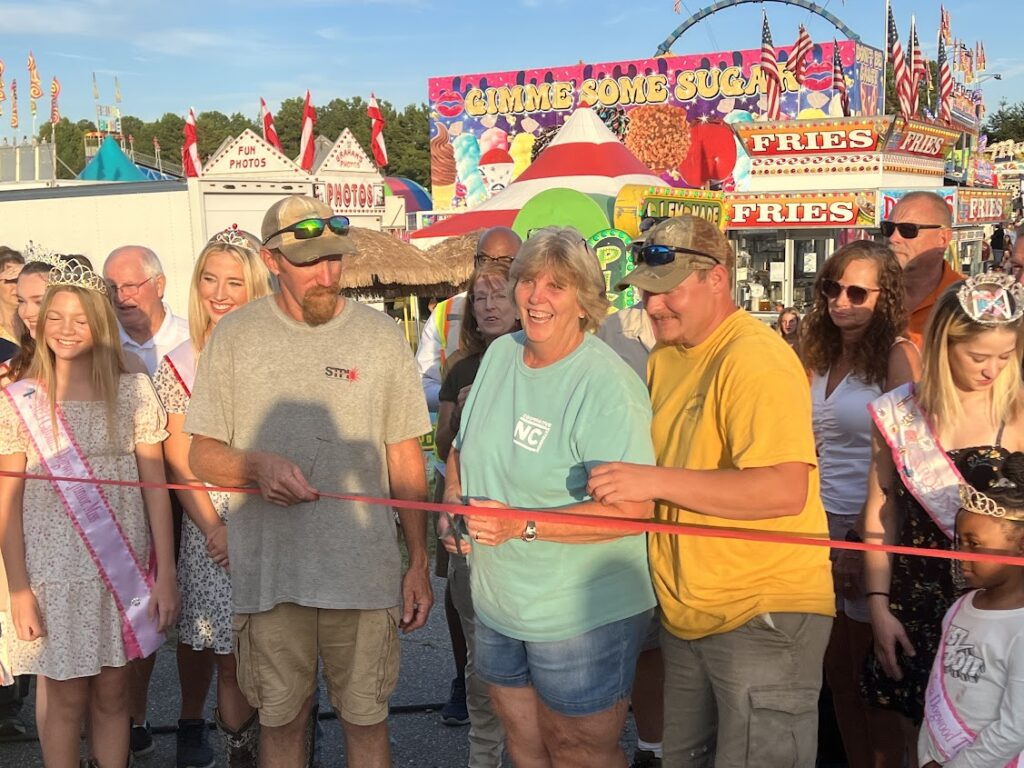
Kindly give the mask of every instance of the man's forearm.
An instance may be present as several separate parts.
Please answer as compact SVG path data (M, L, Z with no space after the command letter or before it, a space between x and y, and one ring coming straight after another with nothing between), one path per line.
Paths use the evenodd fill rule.
M193 439L188 455L189 465L198 479L212 485L231 487L240 487L252 484L255 477L253 463L256 455L231 447L220 441L212 438L196 435Z
M695 470L652 466L652 486L655 498L701 514L736 520L760 520L799 515L806 503L808 487L807 478L808 464L788 463L774 466L737 470Z

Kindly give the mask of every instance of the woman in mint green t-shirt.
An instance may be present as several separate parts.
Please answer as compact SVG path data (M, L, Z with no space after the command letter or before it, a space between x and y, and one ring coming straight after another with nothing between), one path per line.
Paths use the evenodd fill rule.
M472 592L477 625L474 652L477 674L491 685L492 699L506 729L508 748L516 764L619 766L625 761L617 742L628 706L636 659L655 604L647 562L645 537L616 530L492 517L473 517L469 521ZM654 464L650 433L650 402L642 382L618 356L592 333L606 315L605 280L595 257L576 230L547 228L530 236L511 267L512 294L524 331L497 338L488 348L463 411L460 429L448 460L447 500L479 506L558 510L565 513L650 518L653 506L645 503L600 504L586 494L588 476L593 467L613 460Z

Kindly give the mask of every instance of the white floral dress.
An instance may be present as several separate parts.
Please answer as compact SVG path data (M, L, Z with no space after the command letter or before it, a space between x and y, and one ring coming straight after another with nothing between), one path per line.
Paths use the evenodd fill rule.
M23 519L26 562L30 586L37 599L47 635L32 642L17 639L10 612L0 613L4 648L14 675L36 674L61 681L98 674L102 667L120 667L127 663L122 635L122 620L114 600L100 578L98 570L50 482L42 480L25 481ZM121 374L116 411L115 441L108 440L106 403L95 401L64 401L59 404L72 434L97 478L139 481L135 450L137 443L156 444L166 439L166 415L146 374ZM103 491L129 544L143 564L150 562L151 536L140 488L104 485ZM26 453L28 473L46 473L23 425L8 397L0 395L0 454Z
M177 573L180 596L180 611L178 623L178 641L194 650L213 649L216 654L225 655L233 652L231 586L229 573L209 557L204 535L186 514L183 519ZM167 412L184 415L191 397L164 358L160 363L154 378L155 387ZM229 497L227 493L211 492L210 497L215 510L222 520L226 520Z

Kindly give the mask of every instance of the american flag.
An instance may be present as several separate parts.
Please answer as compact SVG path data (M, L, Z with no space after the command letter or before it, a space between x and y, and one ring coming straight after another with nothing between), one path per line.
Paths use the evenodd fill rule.
M804 26L800 25L797 39L791 50L787 65L788 69L792 72L798 84L803 85L806 75L806 56L811 52L813 45L811 39Z
M766 104L765 114L768 120L779 120L781 116L781 96L782 84L775 50L772 40L771 33L767 19L767 15L763 15L763 20L760 68L765 77L765 88Z
M951 103L954 87L953 79L947 58L945 43L940 42L938 49L938 80L939 80L937 113L940 120L950 122L952 118L951 111Z
M893 66L894 84L900 110L905 116L910 117L914 114L911 101L912 94L911 75L907 66L906 57L900 41L891 6L887 8L888 18L887 22L888 36L887 44L889 61Z
M911 72L911 104L916 115L919 105L919 90L921 81L930 79L928 63L921 49L916 30L916 20L912 18L910 35L911 45L910 60L909 64Z
M834 93L839 95L843 114L845 116L850 116L850 105L845 76L840 54L838 43L834 40L832 67L832 86Z

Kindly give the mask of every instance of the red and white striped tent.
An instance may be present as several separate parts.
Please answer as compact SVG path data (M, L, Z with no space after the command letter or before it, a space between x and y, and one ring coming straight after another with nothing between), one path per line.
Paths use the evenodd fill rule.
M538 193L555 188L567 188L583 193L615 197L625 184L640 184L662 186L666 184L630 152L590 108L582 107L574 111L548 145L526 169L507 187L476 207L411 233L412 243L424 249L444 238L495 226L511 226L520 209Z

